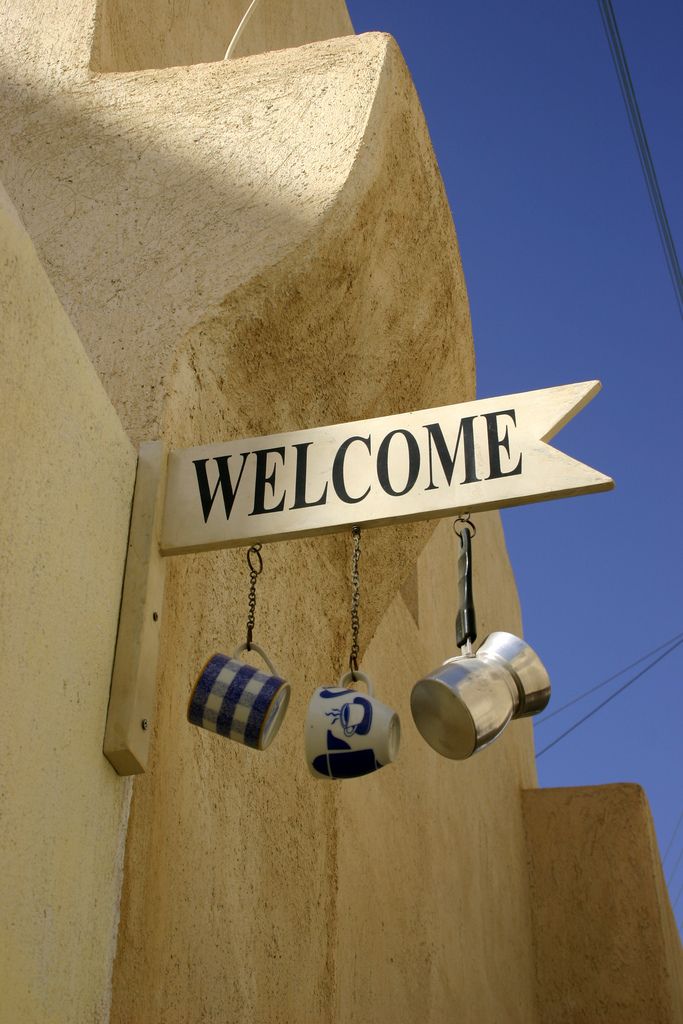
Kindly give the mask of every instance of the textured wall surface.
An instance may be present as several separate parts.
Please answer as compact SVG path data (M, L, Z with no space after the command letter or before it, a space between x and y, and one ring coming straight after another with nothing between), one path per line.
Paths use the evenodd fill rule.
M0 135L0 157L12 193L53 282L133 440L164 436L170 447L445 404L474 397L474 361L466 293L450 211L409 74L392 39L381 35L350 37L235 61L126 74L93 76L85 69L55 80L53 64L17 60L9 35L3 60L8 72L2 100L7 133ZM376 624L433 527L428 525L400 531L383 530L374 542L381 546L368 616ZM325 594L331 599L339 582L339 562L334 560ZM335 551L336 540L320 548Z
M332 556L312 541L265 546L255 633L292 684L292 701L281 732L267 752L256 753L186 724L185 711L194 675L214 649L228 650L242 636L248 579L242 552L192 557L174 562L162 646L166 650L151 770L136 781L127 848L121 930L115 974L112 1022L182 1022L191 1019L226 1022L381 1022L535 1022L533 949L520 787L535 785L530 724L513 722L502 739L468 764L445 761L424 744L412 724L408 698L413 682L455 651L456 543L449 523L440 524L376 630L361 664L374 678L379 697L398 709L404 730L399 760L371 777L339 783L310 778L303 758L303 724L309 696L316 686L336 681L348 658L349 588L340 584L335 613L321 616L318 595L324 592ZM495 627L520 630L516 597L497 514L477 516L476 590L482 635ZM363 535L362 580L376 571L372 532ZM349 573L350 543L344 540L339 557ZM364 619L365 587L361 599L361 638L368 640ZM220 561L232 572L221 590Z
M469 871L485 846L489 857L502 840L520 871L525 866L518 787L534 782L529 730L522 725L473 772L442 761L413 736L414 777L399 765L369 780L341 787L310 779L302 758L303 717L313 687L336 679L347 661L349 638L349 537L333 536L265 547L256 633L293 685L293 701L282 733L272 748L261 756L191 729L184 719L192 678L213 649L229 650L244 635L248 578L243 553L232 551L170 560L162 639L163 659L152 763L146 777L137 780L129 833L121 934L115 976L113 1020L184 1020L199 1007L207 1020L357 1020L369 1012L353 989L374 978L369 999L375 1019L391 1020L410 989L413 1007L424 1001L425 970L430 962L431 1020L443 1019L458 987L457 1005L467 1014L484 971L497 972L485 1001L489 1012L509 1003L513 1020L533 1020L533 991L524 884L512 869L514 913L499 930L503 943L470 917L487 879L470 882ZM299 243L237 287L178 343L168 380L162 431L171 446L356 418L466 399L474 394L474 370L467 303L452 222L421 114L405 67L390 39L374 36L306 47L277 59L290 79L286 118L295 121L304 94L311 103L310 67L324 71L321 87L340 113L327 119L318 152L334 152L336 200L316 213L307 190L302 196L301 215L315 214ZM443 565L438 582L416 572L414 559L435 527L424 525L365 532L363 543L363 645L384 620L375 658L378 672L387 673L403 640L412 637L413 655L385 685L410 729L407 700L411 681L452 649L455 579L451 533L442 531L430 564ZM516 595L495 516L479 545L485 618L519 629ZM409 879L413 893L401 906L386 890L375 921L367 912L380 862L403 828L409 829L392 871ZM450 845L464 815L472 826L484 793L501 818L503 839L476 826L480 838L471 857ZM442 826L424 795L434 783L442 793L452 777L461 782ZM412 602L423 589L423 640L396 593L406 579ZM424 843L434 846L430 872L444 870L443 900L418 872ZM439 910L449 941L438 941L427 907ZM456 902L464 879L470 894L454 917L444 900ZM448 968L453 937L460 958L456 985ZM283 202L277 180L259 202ZM361 878L355 878L355 834L363 852ZM377 929L383 921L388 945L377 947ZM478 963L480 949L491 948L491 964ZM497 779L496 763L510 769L503 783ZM493 884L486 913L496 916ZM349 119L349 127L337 135L338 117ZM378 803L385 803L383 828L378 827ZM466 779L480 780L468 800ZM409 816L422 808L418 829ZM206 946L224 954L206 959Z
M599 787L540 790L524 793L523 804L529 847L532 908L537 949L536 971L541 1020L546 1024L678 1024L683 1023L683 965L680 941L668 900L651 817L644 792L639 786L623 784Z
M221 60L251 0L187 0L181 5L169 0L148 0L143 6L134 0L101 0L98 6L90 67L98 71L124 71L194 64ZM306 43L352 34L353 30L344 0L258 0L240 35L233 53L234 58L299 46Z
M59 91L68 83L91 81L90 71L114 72L196 64L221 60L251 0L148 0L143 4L130 0L0 0L0 22L3 26L0 48L7 77L52 83ZM235 58L353 33L353 29L344 0L259 0L238 43Z
M2 400L0 404L0 689L3 713L0 773L0 1020L5 1024L89 1024L108 1020L108 993L115 945L129 783L117 777L101 754L135 467L135 454L100 383L38 261L32 245L4 193L0 189L0 363L2 367Z
M449 522L442 523L426 546L401 594L391 606L371 642L364 664L379 692L400 712L403 729L401 758L371 778L340 785L338 799L338 878L334 924L337 930L334 1022L391 1021L476 1024L533 1024L536 1019L534 968L520 787L536 785L530 722L513 722L498 741L468 762L446 761L424 743L411 720L409 698L413 682L457 652L454 639L457 543ZM476 515L475 588L480 639L498 628L519 633L521 627L515 589L497 513Z
M172 448L447 404L475 397L475 370L467 297L452 219L417 97L397 46L384 35L353 36L343 0L263 0L240 43L241 60L220 61L247 0L134 3L130 0L0 0L0 172L48 274L132 442L160 437ZM548 1024L537 1007L544 905L555 897L548 829L535 836L546 847L530 891L522 789L535 786L531 726L513 722L501 740L467 764L445 761L423 743L412 726L408 704L411 683L454 651L455 543L449 524L422 523L363 533L361 647L381 696L401 712L404 734L400 760L371 777L340 784L311 779L303 760L303 722L310 691L337 678L349 660L350 536L339 535L265 546L254 634L292 684L292 702L281 734L262 754L189 726L185 709L196 674L212 652L230 652L245 636L248 583L244 552L231 550L169 560L150 765L133 787L111 1008L111 1024L309 1024L389 1023ZM6 432L23 438L15 459L34 459L51 483L56 470L36 441L48 437L90 481L88 488L61 487L49 519L42 508L21 524L12 568L26 584L13 606L15 671L35 679L52 653L46 719L8 688L20 726L6 750L13 766L32 754L16 802L30 809L7 839L13 945L2 967L35 974L14 989L20 1010L6 1021L91 1021L105 1016L117 887L116 851L127 790L99 753L135 458L30 251L41 300L17 314L41 341L35 350L12 348L14 392ZM516 594L498 516L477 516L475 567L480 636L495 628L521 632ZM45 479L34 472L13 499L37 510ZM569 873L561 899L576 903L582 879ZM68 358L50 333L57 322L72 340ZM575 965L555 961L557 973L581 971L581 952ZM94 671L69 674L82 655ZM582 917L575 930L593 927L589 906Z

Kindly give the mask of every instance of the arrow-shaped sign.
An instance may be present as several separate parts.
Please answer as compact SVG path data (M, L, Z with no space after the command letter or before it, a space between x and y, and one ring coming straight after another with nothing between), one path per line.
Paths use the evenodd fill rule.
M339 531L354 524L369 526L485 510L611 489L612 479L548 445L548 441L599 392L601 383L593 381L391 416L173 451L169 454L161 550L168 555Z

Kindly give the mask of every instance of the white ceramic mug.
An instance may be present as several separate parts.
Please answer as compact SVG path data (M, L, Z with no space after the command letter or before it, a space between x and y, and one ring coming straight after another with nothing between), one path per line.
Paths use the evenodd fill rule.
M400 722L397 714L374 697L373 685L365 673L349 671L342 676L336 687L323 687L316 689L309 704L305 726L305 746L307 762L311 773L317 778L340 779L358 777L374 771L395 760L400 744ZM348 686L352 681L362 681L367 687L367 696Z

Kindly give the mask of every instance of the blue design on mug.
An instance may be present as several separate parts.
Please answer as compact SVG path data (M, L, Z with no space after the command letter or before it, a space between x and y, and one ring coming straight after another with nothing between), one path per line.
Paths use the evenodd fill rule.
M373 711L371 703L366 698L356 695L353 701L348 701L339 708L325 713L326 717L331 717L334 724L340 724L345 736L351 737L356 734L361 735L367 735L371 727Z
M358 751L338 752L329 752L325 755L320 755L313 760L313 766L320 774L336 779L353 778L368 774L383 766L376 758L373 749L363 749Z
M273 723L283 701L286 697L287 693L285 690L281 689L273 701L267 716L263 724L263 733L267 735Z
M317 756L312 762L314 769L321 774L334 779L354 778L370 773L383 766L376 758L373 750L369 748L354 751L349 743L337 736L331 730L327 730L327 743L328 753Z
M351 745L344 740L334 735L332 731L328 729L327 736L327 747L328 751L335 750L352 750Z
M217 654L209 660L202 672L193 691L188 710L188 720L194 724L256 749L268 741L268 735L283 701L288 699L289 687L280 677L259 672L254 666L240 662L221 654Z

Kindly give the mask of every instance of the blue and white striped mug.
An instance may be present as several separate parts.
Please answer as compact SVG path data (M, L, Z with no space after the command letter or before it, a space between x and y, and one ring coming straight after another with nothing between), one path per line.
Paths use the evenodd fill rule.
M265 651L254 642L238 646L231 656L216 653L202 669L194 688L188 708L188 720L193 724L255 749L263 750L272 742L283 721L290 698L290 685L280 677ZM270 671L270 676L237 658L246 649L254 651L261 656Z

